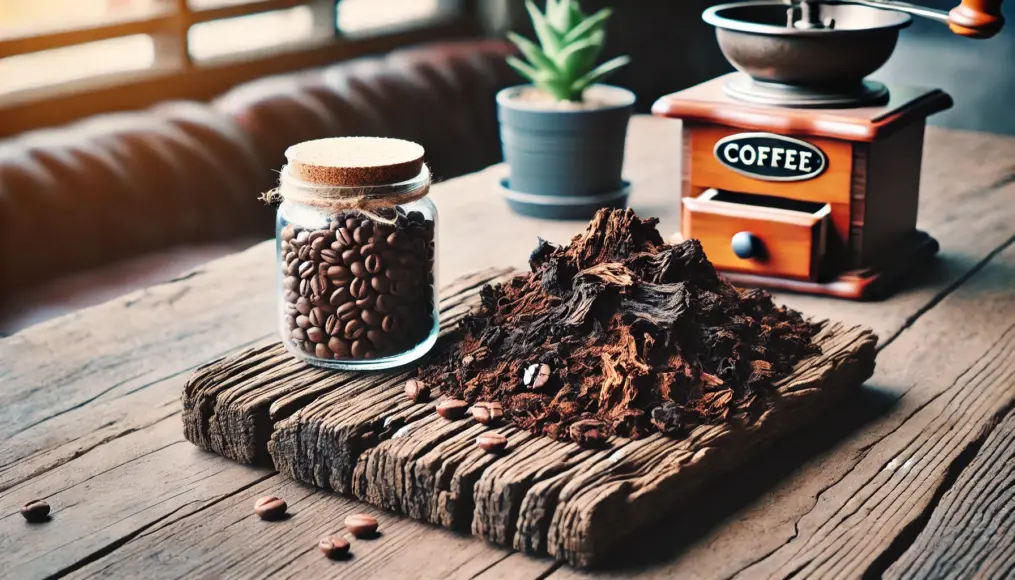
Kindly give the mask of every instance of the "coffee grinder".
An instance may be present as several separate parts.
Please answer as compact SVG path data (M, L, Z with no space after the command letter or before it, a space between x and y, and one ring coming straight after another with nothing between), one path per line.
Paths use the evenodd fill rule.
M955 34L975 38L993 37L1003 26L999 0L966 0L948 13L892 0L754 0L713 6L702 14L705 21L715 26L720 49L737 71L664 97L654 103L653 114L683 120L682 236L700 240L711 262L736 284L856 299L884 297L904 275L930 262L939 249L936 240L915 228L926 117L950 107L953 100L940 89L890 85L865 78L888 61L901 30L911 24L911 14L945 22Z

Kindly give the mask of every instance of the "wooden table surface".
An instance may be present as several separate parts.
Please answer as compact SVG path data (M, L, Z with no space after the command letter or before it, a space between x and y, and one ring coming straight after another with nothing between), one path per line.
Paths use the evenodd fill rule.
M661 578L847 577L1010 576L1015 573L1015 164L1015 137L928 129L919 220L943 245L939 263L890 299L872 304L787 295L778 298L808 314L872 326L881 337L877 372L856 397L708 490L696 503L669 516L626 553L618 568L590 573L513 553L471 538L382 512L383 537L356 545L353 560L327 562L316 550L317 538L340 529L346 514L377 511L354 501L285 480L269 470L238 465L196 448L183 439L179 398L184 381L199 364L274 335L273 246L267 242L168 282L31 328L0 342L0 576L13 578L74 577L544 578L624 577ZM440 184L431 194L441 209L441 279L489 266L523 265L538 236L565 243L584 223L539 221L513 215L495 194L501 167ZM664 235L677 231L680 127L675 121L633 119L625 174L635 184L630 205L641 214L660 216ZM269 493L287 498L294 516L283 525L265 525L252 515L253 500ZM45 497L54 508L52 522L29 526L17 512L22 503Z

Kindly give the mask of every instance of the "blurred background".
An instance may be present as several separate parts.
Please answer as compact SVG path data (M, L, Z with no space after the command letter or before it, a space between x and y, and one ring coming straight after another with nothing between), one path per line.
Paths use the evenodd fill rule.
M501 160L493 97L499 89L521 81L502 61L513 50L501 39L508 29L531 35L522 0L0 0L0 273L0 334L177 275L194 265L270 237L272 211L254 201L258 193L271 187L287 144L324 136L362 134L395 136L421 141L437 177L445 179L482 168ZM956 107L929 122L963 129L1015 134L1015 32L1011 27L992 40L972 41L956 37L940 24L918 19L903 35L891 62L875 76L886 80L942 88L954 96ZM629 53L634 61L610 81L636 91L641 113L658 97L730 71L700 13L713 2L698 0L582 1L586 12L610 5L615 10L605 57ZM922 0L924 5L948 10L959 0ZM1003 8L1009 20L1015 17L1015 0Z

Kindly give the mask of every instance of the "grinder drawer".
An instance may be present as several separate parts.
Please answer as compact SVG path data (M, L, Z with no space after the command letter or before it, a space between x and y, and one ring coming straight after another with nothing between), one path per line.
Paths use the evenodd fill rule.
M709 189L697 197L683 197L682 236L700 240L709 260L720 270L812 280L817 279L825 250L830 210L830 205L761 195L739 193Z

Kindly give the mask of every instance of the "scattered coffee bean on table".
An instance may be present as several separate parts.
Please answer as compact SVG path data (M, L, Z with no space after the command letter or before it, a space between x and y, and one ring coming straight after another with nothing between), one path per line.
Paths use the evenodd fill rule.
M319 550L327 557L333 559L339 559L348 556L350 549L350 542L339 536L330 536L321 539L318 543Z
M430 397L430 387L423 382L416 379L409 379L405 385L405 392L408 399L415 403L423 403L428 401Z
M280 264L282 279L284 339L295 349L310 357L329 360L366 360L387 357L408 351L427 339L434 327L435 222L418 211L405 212L401 207L378 209L376 214L391 223L379 221L357 211L343 211L331 216L328 227L305 229L291 223L284 226L280 236Z
M347 517L344 522L346 528L355 538L370 538L376 535L378 528L378 523L377 519L370 515L366 514L355 514Z
M258 499L255 503L254 512L263 520L271 521L281 519L286 515L287 509L287 504L284 500L274 496L266 496Z
M436 411L442 418L449 420L457 420L464 417L469 408L469 404L467 402L460 400L447 400L437 404Z
M658 220L639 218L632 210L600 210L584 232L563 247L541 240L529 258L530 273L482 290L480 307L459 324L459 337L419 370L417 377L428 384L440 385L443 394L475 405L477 401L501 403L506 420L533 433L593 446L613 435L638 439L658 432L682 438L696 425L721 423L734 419L750 422L765 410L774 383L791 373L798 360L819 352L812 339L817 329L795 311L774 305L768 292L754 289L739 290L719 276L696 240L666 245L656 228Z
M492 426L497 425L503 417L503 408L501 404L497 402L476 402L472 408L472 414L474 419L481 424Z
M506 449L508 441L506 437L497 433L487 433L477 437L476 442L480 448L489 453L498 453L502 452Z
M39 523L49 520L50 508L48 503L41 500L32 500L21 507L20 512L23 517L29 522L34 523Z

